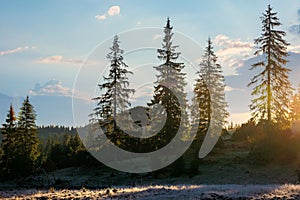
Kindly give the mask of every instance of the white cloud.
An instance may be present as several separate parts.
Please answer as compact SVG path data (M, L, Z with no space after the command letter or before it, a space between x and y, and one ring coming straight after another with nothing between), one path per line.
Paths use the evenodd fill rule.
M229 36L224 35L220 34L222 35L217 35L215 39L214 38L214 42L216 45L221 47L219 51L218 52L218 56L235 55L240 55L244 57L249 57L253 51L254 45L253 43L241 41L240 39L233 40L228 37Z
M216 53L219 59L220 64L225 68L226 68L227 74L225 75L236 75L236 69L242 66L243 66L243 64L244 60L249 59L253 54L255 45L254 44L254 43L242 41L239 39L232 39L225 35L219 33L213 41L216 46L218 47L218 51Z
M37 47L33 47L25 46L23 47L16 47L18 48L2 51L0 51L0 55L5 55L12 54L20 52L31 49L35 49Z
M118 15L120 12L120 7L118 6L112 6L112 8L111 6L107 12L108 15L111 16Z
M106 18L106 14L102 15L96 15L95 18L97 18L99 20L105 20Z
M225 92L238 91L245 91L243 89L239 88L234 88L226 85L225 88Z
M290 52L296 53L300 53L300 45L296 45L296 46L291 45L287 47L287 50Z
M153 96L154 88L152 85L148 85L141 87L137 88L133 96L133 98L137 99L146 97L150 97Z
M112 17L113 16L120 14L121 8L120 10L120 6L111 6L107 11L105 14L100 15L96 15L95 18L99 20L103 20L107 19L108 16Z
M164 36L161 34L154 34L152 38L154 40L156 40L162 38Z
M233 88L229 86L225 86L225 91L228 92L235 90Z
M60 55L56 55L47 57L41 58L40 57L37 61L38 63L47 64L81 64L83 61L79 59L67 59Z
M73 97L80 99L82 99L88 102L92 101L88 97L88 95L86 95L83 93L68 87L64 86L63 86L61 81L56 80L52 79L54 80L51 80L42 85L38 83L35 86L32 90L29 90L29 94L35 96L56 96Z
M31 95L42 96L46 95L53 96L72 96L73 90L69 88L62 86L62 82L55 80L51 80L42 85L41 86L38 82L33 89L29 91L30 96Z

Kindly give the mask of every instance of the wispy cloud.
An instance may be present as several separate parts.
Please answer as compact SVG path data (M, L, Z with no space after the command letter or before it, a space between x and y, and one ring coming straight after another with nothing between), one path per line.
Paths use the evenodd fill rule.
M294 45L296 46L291 45L287 47L287 50L290 52L296 53L300 53L300 45Z
M23 47L16 47L18 48L8 50L0 51L0 55L5 55L12 54L24 51L31 49L35 49L37 47L33 47L25 46Z
M106 19L106 15L105 14L103 15L96 15L95 18L97 18L99 20L105 20Z
M218 47L218 51L216 53L219 59L220 64L225 67L226 67L229 73L229 74L226 75L233 75L236 73L235 70L243 65L244 60L249 59L253 54L255 45L254 44L250 42L242 41L239 39L232 39L225 35L221 34L217 35L213 41L216 46Z
M38 63L47 64L81 64L83 61L79 59L69 59L62 57L64 56L59 55L56 55L47 57L41 58L40 57L37 61Z
M110 17L117 15L119 15L121 10L120 7L121 6L111 6L107 11L105 14L100 15L96 15L95 18L99 20L103 20L107 19L108 15Z
M239 91L244 91L244 89L238 88L234 88L226 85L225 88L225 92Z

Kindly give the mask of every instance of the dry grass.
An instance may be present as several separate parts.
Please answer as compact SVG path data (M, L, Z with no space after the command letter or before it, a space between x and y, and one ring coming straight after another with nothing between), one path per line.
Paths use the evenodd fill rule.
M201 199L205 198L212 199L223 199L227 197L234 199L242 198L247 199L270 199L274 198L287 199L300 199L300 185L284 184L286 185L162 185L138 187L119 187L96 190L83 189L77 190L56 190L52 189L47 191L43 190L25 190L1 191L0 194L1 199L145 199L149 200L160 199Z

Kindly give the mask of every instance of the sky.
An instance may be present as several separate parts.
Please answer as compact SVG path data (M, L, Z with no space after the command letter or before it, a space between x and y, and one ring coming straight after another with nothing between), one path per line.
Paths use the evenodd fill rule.
M252 58L255 47L253 40L259 36L261 32L260 16L270 3L283 24L280 28L287 32L286 40L290 43L289 52L300 53L300 1L295 0L285 1L276 0L272 1L255 0L251 1L223 0L199 1L177 1L99 0L76 0L15 1L3 0L0 7L0 69L0 93L13 97L36 96L60 96L71 97L74 90L75 97L86 104L90 103L90 99L96 92L97 82L101 82L101 76L105 74L107 63L105 59L112 41L112 37L116 34L120 35L121 46L125 51L125 60L136 75L132 80L134 88L138 90L132 104L139 105L151 93L152 83L155 79L155 72L152 66L161 63L156 57L156 48L161 45L162 29L168 16L175 32L173 43L179 46L178 50L184 53L193 66L186 64L189 86L192 87L195 76L195 71L203 53L208 37L212 39L219 62L222 65L226 81L235 76L239 76L238 71L244 67L244 61ZM246 121L249 117L249 109L246 105L240 106L238 100L230 96L233 91L242 89L240 85L226 82L230 116L229 120L238 123Z

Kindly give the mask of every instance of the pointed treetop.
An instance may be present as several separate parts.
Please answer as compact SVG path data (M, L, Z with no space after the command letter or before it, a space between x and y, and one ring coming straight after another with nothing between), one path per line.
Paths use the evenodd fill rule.
M208 38L208 49L211 49L212 45L212 42L210 36Z
M118 35L116 34L115 33L114 40L118 40Z
M16 118L14 110L12 103L10 105L9 116L10 114L10 120L15 121L16 119Z
M170 29L174 28L172 26L171 28L169 16L167 19L167 23L165 28Z

